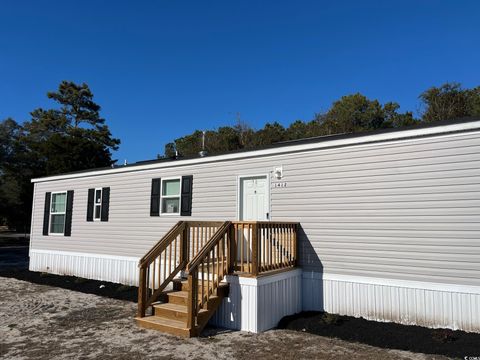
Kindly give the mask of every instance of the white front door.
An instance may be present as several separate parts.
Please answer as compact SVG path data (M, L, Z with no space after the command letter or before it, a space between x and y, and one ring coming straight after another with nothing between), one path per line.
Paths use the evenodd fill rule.
M239 215L241 221L269 220L269 190L267 176L264 176L260 176L244 177L240 178L240 194L239 198L240 202Z

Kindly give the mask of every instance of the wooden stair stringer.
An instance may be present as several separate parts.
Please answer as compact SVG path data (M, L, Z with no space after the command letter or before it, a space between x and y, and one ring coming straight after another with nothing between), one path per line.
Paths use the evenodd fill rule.
M206 314L201 317L198 318L197 323L195 330L196 336L200 335L204 328L208 323L208 322L220 306L222 302L224 297L220 296L211 296L208 302L207 307Z

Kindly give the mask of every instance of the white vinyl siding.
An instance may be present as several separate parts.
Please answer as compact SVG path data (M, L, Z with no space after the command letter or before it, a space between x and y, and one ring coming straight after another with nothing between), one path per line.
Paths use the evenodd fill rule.
M300 264L304 270L336 274L466 285L480 286L480 159L480 133L464 133L313 150L284 154L257 156L233 160L216 161L180 166L172 162L170 167L41 182L35 183L32 248L37 249L141 257L178 221L184 219L178 215L150 217L151 179L193 175L192 220L232 220L238 218L237 178L242 175L271 173L275 167L283 166L283 179L277 180L271 176L270 197L271 219L301 222L299 254ZM87 204L87 188L109 183L113 194L110 201L111 218L102 226L92 226L85 222L86 206L75 208L72 220L72 241L65 241L61 237L42 237L44 193L60 188L74 189L76 204ZM272 186L277 181L286 183L285 187Z

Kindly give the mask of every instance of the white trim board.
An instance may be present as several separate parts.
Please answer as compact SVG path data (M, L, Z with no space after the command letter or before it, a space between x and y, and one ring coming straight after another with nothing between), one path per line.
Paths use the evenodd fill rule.
M132 172L136 171L178 167L187 165L216 162L230 160L281 154L305 151L350 145L363 146L375 146L378 142L391 141L417 141L425 136L436 137L456 136L464 134L458 132L473 131L480 134L480 120L469 122L437 126L425 128L416 128L395 132L375 134L367 134L357 137L342 139L334 139L304 144L295 144L260 150L256 150L220 155L209 156L198 158L173 161L169 161L162 163L140 164L110 169L96 170L32 179L31 182L43 182L56 180L78 178L119 173Z
M480 294L480 286L473 286L453 284L443 283L425 282L409 280L394 279L382 278L368 277L349 275L327 273L323 273L312 271L303 271L302 279L323 280L346 282L371 285L388 286L394 287L418 289L436 291L473 294Z
M37 201L35 201L36 198L37 184L34 184L33 187L33 195L32 200L33 198L32 205L31 221L30 232L29 251L29 255L30 253L30 251L34 243L34 235L33 237L34 231L33 233L35 218L35 205Z
M275 274L262 276L256 278L254 277L244 277L240 275L227 275L227 279L228 283L245 285L258 286L265 285L284 280L288 279L293 277L302 275L302 268L293 268L293 269Z
M141 257L136 257L120 256L104 254L90 253L75 252L65 251L50 250L40 249L30 249L30 253L46 254L53 255L74 256L87 257L105 259L109 259L127 261L134 261L138 263Z

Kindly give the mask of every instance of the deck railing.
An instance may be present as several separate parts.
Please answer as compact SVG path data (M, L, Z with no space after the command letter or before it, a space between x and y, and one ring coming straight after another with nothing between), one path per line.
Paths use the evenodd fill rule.
M253 276L257 276L263 273L293 267L296 265L297 255L297 235L298 223L292 222L250 221L237 221L233 223L233 237L235 242L236 252L234 267L236 271L245 273Z
M186 221L187 228L187 232L189 247L189 261L195 257L203 248L216 232L224 223L220 221Z
M189 281L195 282L196 286L190 287L193 298L191 300L193 317L196 317L212 293L227 274L237 273L244 276L260 276L276 271L284 270L295 266L297 259L297 237L298 223L290 222L250 221L219 222L207 221L180 221L171 228L165 235L139 262L139 268L138 316L144 318L147 308L157 301L162 292L171 281L183 270L187 270L189 277Z

